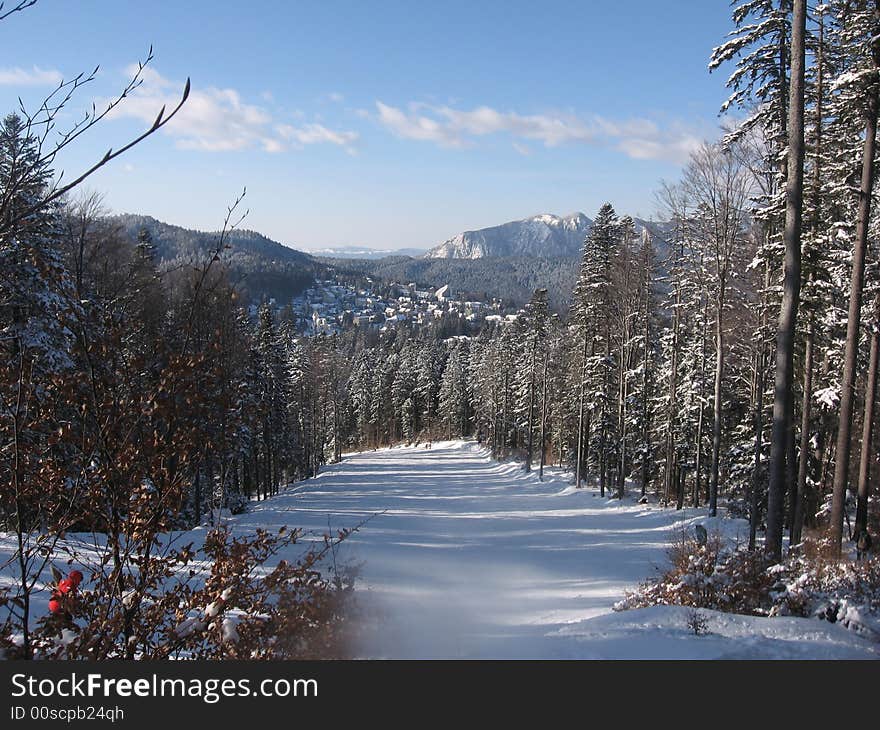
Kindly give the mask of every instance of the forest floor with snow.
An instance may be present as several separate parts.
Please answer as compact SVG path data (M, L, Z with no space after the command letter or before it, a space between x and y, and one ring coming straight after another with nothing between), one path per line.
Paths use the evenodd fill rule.
M316 479L301 483L235 519L237 529L286 524L319 534L370 520L339 547L337 561L359 566L358 591L363 623L357 656L383 658L613 658L637 659L776 658L784 659L879 658L880 646L840 626L813 618L740 616L701 609L708 633L696 635L688 625L691 609L661 606L618 612L612 606L666 563L665 549L676 531L699 523L732 539L746 539L745 521L709 519L703 509L670 510L630 500L602 499L595 488L574 489L561 471L549 469L543 482L516 463L497 463L474 442L454 441L416 447L400 447L346 455L341 463L326 467Z
M549 468L543 482L516 463L498 463L473 441L450 441L423 447L399 447L346 455L341 463L326 466L317 478L294 484L267 501L251 503L248 512L228 519L234 534L251 534L258 528L303 528L305 541L367 522L339 545L334 559L341 570L356 568L357 637L353 655L364 658L707 659L711 658L824 659L880 658L880 645L836 624L810 618L741 616L700 609L706 632L697 636L689 625L693 610L671 605L615 612L612 607L640 583L666 565L666 550L676 532L700 524L730 540L744 539L748 528L744 521L707 518L705 509L668 510L657 505L601 498L596 487L573 488L568 474ZM101 552L93 536L67 535L65 542L87 571L89 554ZM13 536L0 534L0 583L12 583ZM174 535L176 543L203 542L207 527ZM44 589L33 596L32 614L45 614L50 591ZM309 548L302 540L277 557L295 560Z

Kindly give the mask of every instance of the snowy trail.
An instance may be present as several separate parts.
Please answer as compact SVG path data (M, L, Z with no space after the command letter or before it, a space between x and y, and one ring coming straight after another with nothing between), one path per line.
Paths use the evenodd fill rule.
M283 523L321 532L354 525L371 515L377 515L342 546L340 559L363 565L359 582L373 618L358 650L361 656L397 658L546 658L719 655L735 650L743 639L730 636L721 644L688 635L679 609L646 609L637 630L630 625L642 612L626 612L624 632L615 628L624 615L609 616L612 605L660 564L674 523L702 519L702 511L673 512L645 505L601 499L594 489L573 490L560 476L550 476L543 484L516 465L495 463L474 443L446 442L432 448L398 448L348 455L342 463L325 468L318 478L299 485L235 520L241 528ZM772 639L793 649L781 655L805 656L797 629L773 623L785 636ZM852 656L852 636L833 636L820 654ZM646 641L645 630L662 633L662 642ZM775 620L745 619L765 623Z
M256 528L301 527L319 539L331 526L333 531L373 518L340 546L339 562L363 566L356 586L365 617L356 656L382 658L872 658L880 657L880 646L837 625L806 618L760 618L705 611L710 634L696 637L687 626L687 609L663 606L613 613L613 604L666 561L664 552L674 528L690 527L697 522L730 535L747 529L742 521L707 519L703 510L668 511L655 506L601 499L593 488L573 489L561 475L551 473L543 483L516 464L498 464L474 443L460 441L435 444L434 449L398 448L348 455L342 463L327 467L317 478L294 485L268 501L251 503L249 511L228 520L234 533L252 533ZM15 586L14 535L0 534L0 585ZM88 559L93 536L69 534L64 541ZM46 613L49 591L45 587L32 595L31 610L33 620ZM175 538L200 543L208 532L202 526ZM307 549L299 543L278 558L296 559ZM42 579L48 584L52 579L47 568Z
M431 448L399 448L349 455L342 463L328 467L318 478L275 500L255 508L241 523L266 524L282 520L314 531L326 531L329 518L334 529L353 525L373 514L377 515L343 546L342 557L363 564L361 585L366 587L382 621L376 632L381 647L368 640L362 650L368 655L419 657L532 657L567 656L570 642L546 634L572 621L609 612L622 593L650 573L669 535L670 515L647 507L606 505L589 489L576 493L554 477L542 483L515 465L494 463L476 445L452 441Z

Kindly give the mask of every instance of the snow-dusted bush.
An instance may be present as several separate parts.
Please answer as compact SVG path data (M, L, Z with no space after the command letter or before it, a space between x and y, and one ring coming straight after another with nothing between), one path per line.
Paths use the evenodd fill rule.
M648 580L615 607L619 610L657 605L680 605L751 614L761 614L765 598L769 594L776 580L767 571L768 564L762 553L728 547L720 535L712 533L703 544L683 530L677 532L667 553L671 566L657 578Z
M806 540L801 550L791 552L783 563L773 565L761 550L750 551L739 545L727 545L719 535L711 535L703 544L683 530L677 533L668 551L669 567L657 577L647 580L615 606L616 610L662 605L678 605L758 616L789 615L815 618L836 622L873 639L880 640L880 556L855 562L829 558L821 540Z
M806 542L802 551L790 557L779 569L780 586L773 596L772 614L810 616L838 623L874 640L880 640L880 555L857 561L841 561L831 557L830 545L821 539Z
M686 618L686 626L697 636L705 635L709 633L709 618L695 608L693 608L688 611Z

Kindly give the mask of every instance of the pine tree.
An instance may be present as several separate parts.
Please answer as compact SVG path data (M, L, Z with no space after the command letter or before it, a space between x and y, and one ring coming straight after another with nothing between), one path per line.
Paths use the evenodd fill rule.
M520 371L520 386L526 405L525 409L526 455L525 465L526 471L530 471L534 454L534 445L536 410L539 404L539 386L544 379L542 375L549 317L546 288L535 291L521 316L517 320L523 340L523 367ZM538 447L543 451L543 443Z
M53 174L40 154L38 139L28 135L28 128L19 116L11 114L5 117L0 128L0 207L4 220L0 220L0 319L0 346L11 363L21 358L33 364L38 373L47 374L72 365L69 354L73 334L68 325L72 312L70 304L73 298L69 278L58 249L59 215L58 205L40 207L25 216L42 198Z
M619 222L612 206L608 202L601 207L585 240L579 276L573 293L572 316L579 329L579 339L581 343L576 468L575 483L580 488L590 435L597 448L600 490L604 497L613 440L611 385L614 366L612 358L612 263L619 247Z
M264 498L274 494L282 479L286 464L284 445L289 443L289 432L287 420L287 399L288 389L283 342L279 334L272 308L265 303L260 307L256 341L256 351L258 356L260 385L261 389L259 403L261 421L262 489Z
M434 424L437 405L436 403L440 376L437 362L438 358L435 346L432 342L420 342L417 354L415 393L418 405L416 409L416 415L419 426L430 440Z
M446 438L451 438L468 435L469 402L467 388L468 358L466 341L452 346L443 372L439 395L438 414L444 424Z
M712 51L709 67L710 71L736 59L736 68L726 82L732 93L722 107L722 112L732 108L745 109L748 115L729 138L729 143L757 128L766 131L777 149L784 149L786 142L790 27L789 20L792 0L734 0L732 13L735 29L729 34L730 39Z
M652 437L652 426L656 419L652 397L657 379L657 368L659 357L659 342L660 316L658 303L657 282L658 278L657 255L652 236L644 231L640 248L637 254L638 278L638 315L634 331L641 335L640 371L636 386L638 390L633 395L635 410L633 429L635 435L634 452L636 464L640 470L641 495L645 496L651 476L654 441Z
M630 451L630 404L633 379L641 332L636 328L640 294L638 273L635 261L635 224L631 217L625 216L619 220L620 245L612 262L613 292L612 315L614 319L613 346L618 353L617 382L617 407L616 430L618 437L617 497L622 500L625 490L625 482L631 464Z

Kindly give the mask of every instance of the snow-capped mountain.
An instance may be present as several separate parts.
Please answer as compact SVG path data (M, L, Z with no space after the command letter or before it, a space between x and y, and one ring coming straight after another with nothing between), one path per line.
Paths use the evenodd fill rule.
M459 234L428 251L425 257L471 259L490 257L513 257L517 256L551 258L572 257L579 255L586 234L592 222L585 214L578 212L565 217L549 214L537 215L529 218L475 231L467 231Z
M551 214L544 214L483 229L463 232L428 251L424 258L472 259L506 257L549 258L575 258L581 255L585 238L592 225L592 220L582 213L576 213L563 217ZM670 233L670 223L633 218L637 235L648 230L661 252Z

